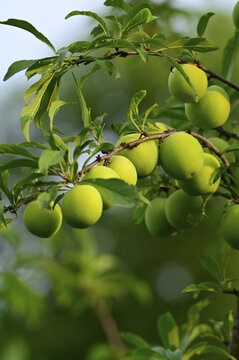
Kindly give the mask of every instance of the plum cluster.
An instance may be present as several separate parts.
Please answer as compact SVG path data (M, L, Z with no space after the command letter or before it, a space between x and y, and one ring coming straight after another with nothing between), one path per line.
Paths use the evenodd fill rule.
M174 180L178 189L170 194L167 199L162 197L154 198L147 207L145 215L145 223L148 230L155 237L166 237L172 235L181 229L189 228L199 222L202 214L203 198L216 192L220 184L221 176L220 168L221 164L217 157L205 151L197 139L190 134L182 131L171 131L161 141L153 139L147 140L132 148L126 148L117 154L109 158L107 163L99 163L84 174L83 180L96 179L106 179L119 178L131 185L136 185L138 178L144 178L150 175L158 165ZM38 201L34 201L27 206L24 215L24 222L30 232L40 237L49 237L55 234L59 229L63 218L73 228L86 228L95 224L101 216L103 210L110 209L114 204L96 187L83 182L68 191L64 194L61 207L57 205L49 210L40 208ZM181 101L185 102L186 115L193 125L203 129L210 129L222 125L227 120L230 110L230 104L226 92L218 86L209 86L205 72L192 64L183 64L182 67L192 85L191 87L177 68L173 69L169 77L169 88L172 95ZM230 222L237 214L237 206L233 206L224 217L222 223L222 233L225 239L234 247L239 246L239 228L236 234L231 231ZM168 126L162 123L148 124L147 134L161 134L168 130ZM130 133L119 138L116 146L137 140L143 135L139 133ZM230 145L220 138L210 138L211 142L221 151Z

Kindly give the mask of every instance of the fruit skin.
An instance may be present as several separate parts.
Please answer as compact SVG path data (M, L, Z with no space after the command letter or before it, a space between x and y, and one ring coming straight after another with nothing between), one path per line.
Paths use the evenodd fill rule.
M214 193L218 188L220 184L221 176L214 182L215 176L218 176L216 169L220 169L220 163L215 156L205 153L204 156L204 163L203 167L199 173L192 178L187 180L179 181L180 187L188 194L192 196L202 195L206 195Z
M110 168L105 166L98 166L91 168L89 172L85 174L83 179L85 180L90 179L95 179L99 178L104 179L116 178L120 178L120 177L117 172ZM107 199L103 193L99 190L99 192L102 198L103 202L103 209L106 210L114 206L114 203L113 203Z
M150 234L156 237L167 237L176 231L169 223L166 216L165 211L165 207L167 199L165 198L156 198L151 201L146 210L145 215L145 223L146 227Z
M217 148L221 153L230 146L228 142L220 138L216 137L210 137L212 138L208 138L208 139L213 145L217 147ZM233 152L229 152L229 153L224 154L227 159L228 159L229 163L235 162L236 161L236 157L234 153ZM204 150L205 152L209 152L209 149L205 148Z
M55 208L50 210L41 208L39 203L37 200L30 203L26 208L24 214L24 223L27 229L33 234L39 237L43 238L47 238L52 236L57 233L61 226L62 220L62 214L60 206L56 204Z
M63 216L66 221L71 227L78 228L85 228L91 226L96 223L102 214L103 204L101 196L97 189L90 185L83 184L75 187L64 194L62 202L62 208Z
M140 144L132 149L126 149L120 152L120 155L124 156L130 160L134 165L136 169L139 178L145 177L151 174L155 168L158 162L158 152L159 152L157 143L153 140L150 140ZM133 133L124 136L120 138L116 145L117 147L122 143L128 143L139 139L140 135L139 133Z
M197 223L198 223L201 217L201 210L203 202L201 196L191 196L186 193L182 190L177 190L169 196L167 200L165 210L167 218L170 224L176 229L185 229L191 227Z
M189 179L196 175L202 169L204 161L204 155L203 150L199 142L192 136L186 133L182 132L177 132L170 135L164 139L160 147L160 163L164 169L168 174L176 179L182 180Z
M233 9L232 17L233 21L234 24L236 28L239 28L239 0L235 5Z
M137 172L135 167L131 161L127 158L123 156L117 155L115 155L111 157L108 167L114 170L120 177L123 180L130 185L136 185L137 181Z
M181 101L185 103L193 103L197 102L201 98L202 98L206 91L208 84L207 76L204 71L193 65L189 64L182 64L181 66L193 85L197 93L197 97L196 95L181 73L175 68L172 71L169 76L168 83L170 93L176 98Z
M224 89L216 85L208 87L208 88L205 94L198 103L192 104L185 104L185 111L187 118L191 121L193 125L198 127L202 129L212 129L222 125L227 121L230 111L230 102L227 94Z
M224 240L233 248L239 250L239 205L234 205L234 206L230 208L224 216L223 216L221 224L221 230Z

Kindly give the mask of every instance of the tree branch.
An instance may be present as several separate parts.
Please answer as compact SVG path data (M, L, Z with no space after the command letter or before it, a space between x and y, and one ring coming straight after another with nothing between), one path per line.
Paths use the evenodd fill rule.
M221 126L217 127L216 129L220 134L224 136L228 139L230 138L234 138L238 140L239 140L239 135L238 135L235 133L228 131Z

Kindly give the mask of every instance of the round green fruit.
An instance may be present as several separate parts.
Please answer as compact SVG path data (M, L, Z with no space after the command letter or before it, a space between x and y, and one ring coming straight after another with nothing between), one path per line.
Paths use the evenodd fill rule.
M191 196L186 193L182 190L177 190L169 196L167 200L165 210L167 218L170 224L176 229L185 229L191 227L200 221L201 217L201 211L203 202L201 196Z
M193 65L189 64L182 64L181 66L184 71L190 80L195 89L197 94L195 94L191 87L185 79L183 75L180 73L178 69L175 68L174 67L169 76L168 82L170 93L176 98L181 101L185 103L193 103L197 102L201 98L202 98L206 91L208 84L207 76L204 71Z
M239 29L239 1L235 4L232 15L233 22L235 26L235 27Z
M180 187L187 193L192 196L202 195L206 195L214 193L218 188L220 184L220 180L221 178L217 171L220 167L220 163L215 156L205 153L204 156L204 164L200 172L196 174L193 178L187 180L179 181Z
M78 228L86 228L96 223L102 214L103 204L101 196L97 189L90 185L86 185L82 184L82 185L77 186L67 192L63 197L62 204L62 208L63 216L66 221L71 227Z
M135 147L131 149L126 149L120 152L120 155L124 156L132 162L136 169L138 177L142 178L147 176L151 174L155 168L158 162L158 147L157 143L153 140L148 141L144 142ZM117 147L122 143L128 143L139 139L140 135L139 133L131 133L133 134L126 135L120 138L116 145Z
M216 137L212 137L207 139L222 153L230 146L228 142L220 138ZM226 157L230 164L236 161L236 157L234 153L232 152L228 152L230 153L225 154ZM204 150L205 152L209 152L209 149L205 148Z
M239 205L234 205L234 206L230 208L224 216L223 216L221 224L221 231L224 239L231 247L236 249L239 250Z
M115 155L111 157L108 167L114 170L120 177L123 180L130 185L135 185L137 182L137 172L135 167L131 161L127 158L123 156L117 155Z
M150 234L156 237L167 237L169 236L176 231L169 223L166 216L165 211L165 207L167 199L163 198L156 198L151 201L146 210L145 217L145 223L146 227Z
M222 125L227 121L230 111L230 102L227 94L224 89L220 87L215 85L208 88L205 94L198 103L190 104L185 104L185 110L187 118L191 121L193 125L198 127L202 129L212 129L218 127Z
M117 172L110 168L105 166L98 166L90 169L84 176L84 180L93 179L105 179L120 178L119 174ZM103 209L106 210L114 206L114 203L108 200L106 196L104 195L102 191L99 190L99 192L102 198L103 202Z
M160 163L165 171L171 176L176 179L182 180L189 179L196 175L202 169L204 161L204 154L201 146L199 142L192 136L184 132L175 132L164 139L160 147Z
M62 220L62 214L60 206L57 203L53 210L52 207L50 210L41 208L39 203L37 200L30 203L26 208L24 214L24 223L27 229L33 234L39 237L43 238L47 238L52 236L57 233L61 226Z

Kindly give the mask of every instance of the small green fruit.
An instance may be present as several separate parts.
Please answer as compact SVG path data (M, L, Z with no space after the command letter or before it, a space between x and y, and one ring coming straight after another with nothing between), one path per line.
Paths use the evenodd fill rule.
M117 155L115 155L111 157L108 167L114 170L120 177L123 180L130 185L135 185L137 182L137 172L135 167L131 161L127 158L123 156Z
M165 211L165 207L167 199L163 198L156 198L151 201L146 210L145 217L145 223L146 227L150 234L156 237L167 237L176 231L169 223L166 216Z
M233 248L239 250L239 205L234 205L234 206L230 208L224 216L223 216L221 224L221 231L225 241Z
M93 179L103 179L120 178L120 177L117 172L110 168L105 166L98 166L90 169L90 171L84 175L84 180ZM103 201L103 209L106 210L114 206L114 203L113 203L107 199L103 193L99 190L100 193Z
M190 103L197 102L205 94L208 84L207 76L204 71L193 65L189 64L182 64L181 66L193 85L197 93L196 95L192 89L183 76L176 68L173 69L169 76L168 82L170 93L176 98L181 101L185 103Z
M216 137L212 137L207 139L222 153L230 146L228 142L220 138ZM229 152L229 153L224 154L227 159L230 162L228 163L232 163L236 161L236 157L234 153L233 152ZM204 150L205 152L209 152L209 149L205 148Z
M37 200L30 203L26 208L24 214L24 223L27 229L33 234L39 237L43 238L47 238L52 236L57 233L61 226L62 220L62 214L60 206L56 204L55 208L50 210L41 208L39 203Z
M205 94L198 103L185 105L185 110L187 118L191 121L193 125L198 127L202 129L212 129L218 127L222 125L227 121L230 111L230 102L227 94L224 89L218 86L210 86L207 90Z
M97 189L90 185L79 185L68 191L63 197L62 204L62 208L63 216L66 221L71 227L78 228L85 228L91 226L97 222L101 215L103 206L102 199L100 194Z
M200 221L201 217L201 210L203 202L201 196L191 196L186 193L182 190L177 190L169 196L167 200L165 209L167 218L170 224L176 229L185 229L191 227Z
M154 140L151 140L144 142L135 147L131 149L126 149L120 152L120 155L124 156L132 162L136 169L138 177L142 178L147 176L151 174L155 168L158 162L158 146ZM140 135L139 133L131 133L133 134L126 135L120 138L116 145L117 147L122 143L128 143L139 139Z
M192 136L186 133L182 132L177 132L170 135L164 139L160 147L160 162L165 171L171 176L176 179L183 180L192 178L194 176L202 169L204 161L204 154L201 146L199 142Z
M221 177L217 172L220 167L220 162L216 158L216 157L210 154L204 153L204 163L203 167L200 172L196 174L193 178L187 180L179 181L180 187L187 193L192 196L202 195L206 195L214 193L218 189L220 182ZM216 177L218 179L215 181Z
M236 28L239 29L239 1L235 4L232 15L233 22Z

